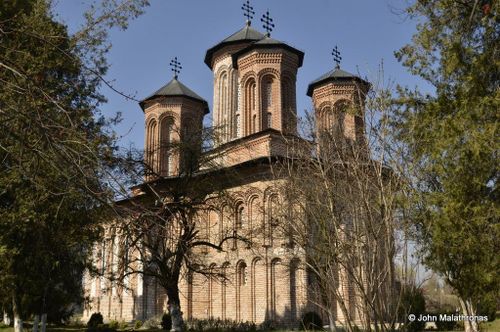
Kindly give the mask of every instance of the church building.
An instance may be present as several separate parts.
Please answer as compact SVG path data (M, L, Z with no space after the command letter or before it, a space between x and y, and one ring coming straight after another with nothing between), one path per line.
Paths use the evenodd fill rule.
M242 180L228 190L236 196L232 206L222 204L211 210L207 224L200 224L200 233L210 239L217 239L223 231L263 230L251 236L251 243L228 241L222 251L210 249L200 252L206 266L219 268L228 277L225 282L197 274L184 278L180 284L183 316L185 320L217 318L260 324L269 320L287 326L295 326L304 314L311 311L323 315L315 303L311 289L311 281L304 264L305 255L302 248L291 245L288 239L279 235L277 223L276 210L282 199L276 189L271 167L272 159L289 157L289 141L299 140L297 124L296 89L297 73L303 64L304 52L284 42L270 36L271 25L268 12L267 33L254 28L249 19L244 26L206 51L204 61L213 74L213 96L212 125L218 133L213 150L204 153L218 153L222 167L237 169ZM156 181L157 177L172 178L178 177L185 162L182 155L157 147L165 143L187 140L203 127L203 118L210 112L207 101L191 89L175 74L174 78L138 104L144 113L146 162L155 175L146 175L145 181L149 183ZM149 319L166 312L167 296L155 280L139 275L130 275L126 282L129 290L121 289L105 278L88 276L84 278L85 295L89 301L84 310L84 321L94 312L100 312L106 320L128 321ZM309 84L306 94L312 99L318 129L335 128L349 140L363 140L364 132L363 114L354 115L343 111L348 103L361 105L370 85L366 81L337 67ZM119 248L109 241L96 246L94 258L99 268L113 270L113 257L119 254ZM347 283L343 288L346 298L354 298ZM337 320L342 321L342 312L338 310ZM175 58L172 65L178 66Z

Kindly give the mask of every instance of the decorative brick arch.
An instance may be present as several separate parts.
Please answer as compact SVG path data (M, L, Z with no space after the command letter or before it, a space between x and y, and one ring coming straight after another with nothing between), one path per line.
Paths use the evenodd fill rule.
M267 299L266 301L267 293L266 266L263 258L259 257L254 257L251 263L251 289L250 293L251 303L251 313L250 317L252 322L263 321L267 318Z
M228 271L230 267L230 262L226 262L221 265L221 273L222 277L221 284L221 317L223 320L227 319L227 292L228 288L227 285L230 284L230 279L228 275Z
M236 321L247 321L247 315L248 311L246 307L244 301L248 298L247 293L248 293L247 276L248 271L246 262L242 258L236 263L235 276L236 298Z
M299 318L300 302L301 293L300 288L300 282L299 271L301 264L301 260L297 257L290 259L289 266L289 277L290 311L290 319L295 322Z
M156 116L152 116L147 119L146 124L146 134L145 145L146 157L145 155L146 163L149 168L149 172L153 173L157 172L158 168L157 162L158 160L157 146L159 137L158 132L158 122Z
M253 242L253 238L255 237L259 238L259 234L263 231L261 228L263 215L262 210L262 194L256 190L252 190L247 193L246 201L247 209L247 215L249 234L249 238L250 242Z
M281 105L279 105L278 98L281 99L279 96L281 89L281 76L279 71L273 68L264 68L258 72L258 82L257 86L260 97L260 111L261 115L260 124L262 129L272 128L279 129L280 126L275 122L280 118L279 113L281 109Z
M258 70L257 76L260 84L261 82L262 84L262 79L266 76L270 75L273 76L274 79L279 80L281 76L279 71L273 68L265 68L259 71Z
M280 295L284 295L278 291L278 283L282 281L281 268L282 262L281 258L275 258L271 260L270 267L270 292L269 297L271 320L278 320L278 313L280 302Z
M257 75L254 71L250 71L246 73L240 78L241 87L242 86L244 86L251 77L257 81Z
M257 96L258 92L257 87L257 77L254 72L250 72L245 74L241 80L241 87L242 91L241 98L242 108L241 106L242 112L241 131L243 135L248 135L259 130L258 123L258 107Z

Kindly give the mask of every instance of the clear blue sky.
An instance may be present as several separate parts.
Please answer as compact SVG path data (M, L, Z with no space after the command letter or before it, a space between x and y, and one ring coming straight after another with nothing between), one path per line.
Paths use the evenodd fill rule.
M418 78L410 75L407 71L394 57L394 51L409 42L415 30L415 23L393 12L403 10L408 1L380 0L252 0L252 4L256 13L252 26L263 32L260 16L268 9L276 25L271 37L284 41L305 52L304 63L297 76L297 108L299 112L312 107L310 99L305 93L309 82L333 68L331 49L337 44L342 54L341 68L372 80L377 78L379 65L383 59L385 80L412 87L418 86L429 92L429 87ZM171 80L172 76L168 63L176 55L182 63L183 69L179 77L181 81L207 100L212 112L213 80L211 71L203 62L206 50L244 26L245 22L241 9L244 0L151 0L151 5L142 16L131 22L129 29L125 31L111 31L110 37L113 45L108 58L111 65L107 78L113 81L116 88L141 100ZM109 102L103 106L104 114L111 116L117 111L122 111L124 120L116 129L121 138L120 144L128 147L131 143L142 149L144 136L143 113L136 102L130 101L104 87L102 91ZM60 0L56 3L55 12L73 33L82 22L82 15L88 1L76 0Z

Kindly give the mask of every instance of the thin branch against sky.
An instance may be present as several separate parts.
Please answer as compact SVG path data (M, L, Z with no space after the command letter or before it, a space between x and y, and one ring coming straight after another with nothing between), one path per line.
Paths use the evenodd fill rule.
M402 8L401 2L393 0L378 1L356 0L333 1L329 0L306 1L296 0L278 0L272 1L251 0L255 13L252 27L264 33L258 19L268 10L272 13L275 24L272 37L285 42L305 52L304 63L297 76L297 109L300 116L305 109L311 110L311 100L305 93L308 83L335 67L330 51L337 45L342 51L342 69L372 79L376 79L380 62L384 61L384 76L398 84L414 87L418 86L425 91L431 90L423 81L410 75L395 59L393 53L408 42L415 30L414 22L400 19L402 14L396 14L394 8ZM118 90L141 99L155 91L171 79L169 61L177 55L183 62L182 82L208 101L212 111L213 89L213 74L203 61L206 50L243 27L247 19L241 9L244 1L227 0L209 1L183 0L152 0L144 15L133 21L126 31L112 31L110 35L113 46L109 54L110 70L106 78ZM109 102L103 106L105 113L111 117L114 112L123 112L123 122L115 128L121 136L121 146L129 146L131 142L141 149L144 139L143 112L135 101L127 99L108 88L103 86L103 92ZM70 32L76 32L83 21L82 16L90 0L60 1L56 3L54 11L58 18L67 24ZM205 123L211 123L210 113L205 119Z

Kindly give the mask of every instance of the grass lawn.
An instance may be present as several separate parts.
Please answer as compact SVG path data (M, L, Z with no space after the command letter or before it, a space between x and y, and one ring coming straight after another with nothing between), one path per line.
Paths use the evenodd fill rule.
M497 317L495 321L486 323L481 326L481 332L500 332L500 318L497 313ZM51 326L47 328L47 332L85 332L87 328L83 327L68 327L66 326L58 327ZM14 327L9 327L7 328L0 328L0 332L14 332ZM144 329L139 332L166 332L162 330L151 329ZM24 327L24 331L28 332L32 331L31 327L32 326L28 325ZM439 331L434 330L431 332L443 332ZM462 330L456 330L459 331L464 331ZM275 332L280 332L278 331L272 331Z

